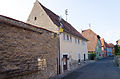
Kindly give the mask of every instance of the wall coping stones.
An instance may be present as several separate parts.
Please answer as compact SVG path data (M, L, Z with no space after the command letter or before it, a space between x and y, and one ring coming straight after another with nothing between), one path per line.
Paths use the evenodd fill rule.
M32 25L18 20L8 17L1 15L0 16L0 23L7 24L8 26L8 24L13 26L22 28L31 30L37 32L41 33L44 32L50 32L53 36L53 34L57 34L56 33L46 29Z

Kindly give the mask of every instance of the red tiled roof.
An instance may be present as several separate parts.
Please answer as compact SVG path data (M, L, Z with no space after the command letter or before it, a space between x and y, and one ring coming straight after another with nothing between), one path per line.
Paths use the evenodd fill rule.
M61 24L62 22L64 31L71 34L79 37L85 40L88 40L80 34L73 26L64 20L62 18ZM50 10L45 7L39 2L39 3L47 14L53 22L55 24L59 27L60 26L58 18L60 17L54 13Z
M108 45L105 41L105 46L108 47Z
M89 40L87 43L88 47L88 50L89 52L94 51L95 53L96 49L97 41L99 36L100 35L98 35L90 29L86 29L88 30L83 30L82 33L83 36Z
M107 44L109 45L109 47L113 48L115 46L111 43Z
M105 43L106 47L113 48L115 46L111 43L107 44L109 43Z

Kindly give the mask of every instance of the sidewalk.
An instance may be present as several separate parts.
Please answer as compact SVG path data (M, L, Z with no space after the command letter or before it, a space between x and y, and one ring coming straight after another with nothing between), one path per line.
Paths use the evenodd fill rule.
M51 78L48 79L61 79L70 74L76 70L78 69L91 63L94 63L96 61L94 60L88 60L88 61L79 65L79 67L73 70L70 70L66 72L55 76Z

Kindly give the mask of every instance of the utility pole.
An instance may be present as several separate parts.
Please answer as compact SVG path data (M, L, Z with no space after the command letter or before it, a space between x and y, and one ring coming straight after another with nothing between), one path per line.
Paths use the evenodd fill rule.
M66 17L66 21L67 21L68 9L66 9L65 12Z
M60 15L58 19L59 21L59 32L57 33L58 39L58 66L57 73L60 74L61 72L60 61L61 63L60 56L60 35L63 31L63 30L62 17Z

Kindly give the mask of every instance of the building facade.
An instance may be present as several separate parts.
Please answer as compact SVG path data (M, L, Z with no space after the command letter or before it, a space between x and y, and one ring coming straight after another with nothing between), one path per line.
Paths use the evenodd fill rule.
M104 39L104 38L99 39L101 40L102 51L103 53L103 57L106 57L107 55L106 46L105 42L106 43Z
M47 79L57 74L57 54L58 48L56 47L57 45L57 38L56 33L54 33L48 30L28 24L25 23L11 18L0 15L0 79Z
M96 54L96 58L99 59L103 58L102 48L101 44L100 37L98 37L96 48L96 52L95 50Z
M107 54L106 52L107 56L110 56L114 55L114 45L112 43L108 43L107 45L106 43L106 48Z
M83 30L82 33L83 36L89 40L87 43L88 47L88 52L89 54L94 53L96 54L96 58L99 59L101 59L103 56L101 45L100 36L95 33L90 29L86 29L88 30Z
M63 73L68 70L70 70L76 68L78 66L78 62L83 61L88 59L87 41L87 39L82 36L75 28L63 19L62 18L60 23L59 20L59 16L54 13L45 7L37 0L35 1L37 2L35 2L32 10L28 18L27 23L29 23L37 26L40 27L47 29L56 33L60 35L58 36L60 41L59 40L60 48L59 46L60 56L60 64L59 62L60 66L60 72ZM62 33L59 33L59 26L62 25L63 31Z

